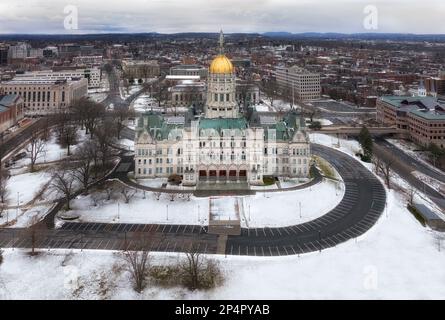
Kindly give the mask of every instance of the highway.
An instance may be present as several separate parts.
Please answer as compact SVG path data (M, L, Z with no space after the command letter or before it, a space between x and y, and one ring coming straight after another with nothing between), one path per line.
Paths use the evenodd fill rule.
M412 186L429 197L441 210L445 212L445 198L441 193L430 186L413 175L413 171L418 171L438 180L444 182L444 175L437 172L421 162L417 160L385 141L380 139L375 139L373 150L374 155L385 161L392 162L391 169Z

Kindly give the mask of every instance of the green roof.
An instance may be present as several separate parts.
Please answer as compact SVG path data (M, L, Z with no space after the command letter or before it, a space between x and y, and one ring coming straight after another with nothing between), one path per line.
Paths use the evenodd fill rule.
M164 119L162 115L157 114L151 113L146 113L141 115L138 119L136 130L138 135L146 130L157 140L164 140L168 138L170 132L175 129L183 129L184 126L179 124L168 124ZM144 121L148 122L144 125Z
M199 129L214 129L218 131L219 132L222 130L226 130L235 129L244 130L248 128L248 124L245 118L211 118L213 119L208 118L204 118L200 120L199 121Z
M382 96L381 100L392 105L393 106L398 109L402 107L402 102L406 100L407 104L403 104L405 110L409 113L428 120L445 120L445 113L436 111L436 107L440 107L445 108L433 97L425 97L397 96Z
M425 111L419 110L413 110L415 111L411 111L410 113L418 116L427 120L445 120L445 113L440 113L434 110Z

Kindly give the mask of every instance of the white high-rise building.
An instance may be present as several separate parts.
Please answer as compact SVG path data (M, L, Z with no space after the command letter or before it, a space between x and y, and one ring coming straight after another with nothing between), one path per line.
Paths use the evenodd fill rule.
M305 69L296 66L288 68L284 67L276 67L275 72L276 81L281 88L292 90L294 95L296 99L303 100L307 100L318 99L321 95L320 74L311 72Z
M31 46L27 43L19 43L17 44L9 47L8 56L9 59L24 59L28 57L31 49Z

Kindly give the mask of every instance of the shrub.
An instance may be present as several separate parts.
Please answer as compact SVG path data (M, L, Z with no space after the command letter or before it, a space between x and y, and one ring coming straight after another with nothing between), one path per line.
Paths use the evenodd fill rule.
M148 274L151 280L154 284L166 287L175 286L180 285L179 266L154 266L149 269Z
M372 159L372 156L368 154L362 155L364 154L359 153L357 154L356 155L360 157L361 161L369 163L371 163Z
M319 121L316 121L312 122L309 126L310 129L315 130L321 130L322 128L322 126L320 122Z
M334 171L327 161L318 157L315 157L315 159L317 163L318 166L322 172L323 175L328 178L335 179L336 179L336 175Z
M275 184L275 178L273 177L268 176L264 176L263 179L263 183L265 186L269 186Z
M214 288L222 283L223 279L222 273L217 264L213 260L209 260L202 257L197 258L199 263L193 268L186 262L182 264L166 266L152 266L149 270L148 275L153 284L165 287L174 287L181 286L191 290L206 290Z
M413 206L409 204L408 203L407 208L413 215L422 225L424 228L426 225L426 223L424 219L418 210Z
M174 185L178 185L182 182L182 178L181 176L176 174L173 174L168 177L168 182L174 184Z

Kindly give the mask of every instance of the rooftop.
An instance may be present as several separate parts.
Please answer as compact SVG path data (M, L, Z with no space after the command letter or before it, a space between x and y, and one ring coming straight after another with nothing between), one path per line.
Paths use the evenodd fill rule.
M392 105L393 106L398 109L402 109L410 113L422 118L429 120L445 120L445 105L441 104L436 98L428 96L429 97L424 97L396 96L382 96L381 100Z

